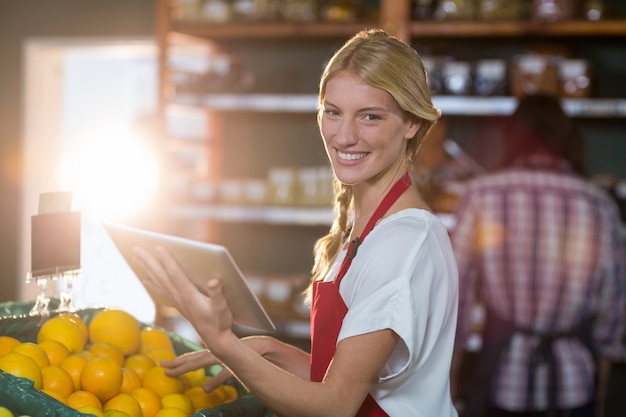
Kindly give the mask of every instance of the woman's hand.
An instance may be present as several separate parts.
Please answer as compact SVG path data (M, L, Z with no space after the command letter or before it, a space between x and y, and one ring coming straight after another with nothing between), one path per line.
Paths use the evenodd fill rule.
M308 353L269 336L248 336L241 340L256 353L277 366L301 377L306 380L310 379L310 365ZM201 350L187 353L169 361L162 361L161 365L167 368L166 375L175 376L179 376L187 372L206 367L218 364L224 366L209 350ZM217 374L203 386L207 393L216 388L227 380L234 376L225 366L224 369Z
M168 251L162 247L156 247L152 253L141 247L134 247L135 255L134 259L147 273L146 286L167 300L189 321L203 340L212 353L219 354L232 340L233 334L232 330L233 316L222 293L221 284L218 279L210 279L203 292L192 282L183 269Z
M172 360L167 360L161 361L161 366L166 367L166 375L174 377L179 376L185 373L221 363L209 350L202 350L185 353ZM204 383L203 388L206 393L212 391L234 376L227 368L223 369L206 382Z

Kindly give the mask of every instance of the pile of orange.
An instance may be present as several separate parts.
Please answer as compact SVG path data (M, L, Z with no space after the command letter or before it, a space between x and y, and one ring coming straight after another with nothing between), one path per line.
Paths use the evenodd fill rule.
M201 409L213 407L237 399L238 393L234 387L223 385L210 393L204 393L202 386L210 376L206 376L203 369L191 372L179 377L169 377L159 362L163 360L176 358L176 354L172 342L167 333L157 328L147 327L142 328L136 318L121 309L105 309L96 313L87 325L78 314L66 313L48 319L40 328L36 342L23 342L10 336L0 336L0 369L10 374L32 380L33 386L75 410L100 417L185 417Z

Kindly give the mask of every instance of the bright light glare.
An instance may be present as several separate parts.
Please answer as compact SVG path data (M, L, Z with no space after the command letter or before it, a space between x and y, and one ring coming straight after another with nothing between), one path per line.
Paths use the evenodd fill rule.
M143 208L156 191L159 173L157 160L147 147L131 135L109 134L97 138L91 137L86 144L73 147L64 157L60 169L60 182L73 191L74 207L90 217L102 221L120 221L135 214Z

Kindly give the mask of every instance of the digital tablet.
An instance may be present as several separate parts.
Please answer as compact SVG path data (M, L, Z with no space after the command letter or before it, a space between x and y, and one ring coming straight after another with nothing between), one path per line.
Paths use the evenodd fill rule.
M274 331L275 327L272 321L249 286L242 273L234 261L226 247L216 244L212 244L154 232L114 223L103 223L104 228L123 257L156 303L171 306L169 302L159 295L149 289L145 284L147 273L139 264L133 261L133 248L138 246L152 252L156 246L162 246L171 253L199 290L205 293L206 283L213 278L220 278L224 296L232 312L235 324L265 331Z

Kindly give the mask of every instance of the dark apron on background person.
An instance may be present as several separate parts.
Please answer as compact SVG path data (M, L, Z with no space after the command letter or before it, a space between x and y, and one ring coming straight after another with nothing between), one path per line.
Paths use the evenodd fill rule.
M348 309L340 294L339 288L340 283L350 266L352 260L356 255L359 246L367 235L398 198L411 186L411 179L406 173L393 187L384 198L368 222L361 236L350 242L346 255L334 280L328 282L316 281L312 283L311 332L311 381L321 382L335 353L337 340L343 321ZM372 396L368 394L356 417L386 417L387 415L376 402Z
M554 415L558 407L557 401L558 389L557 363L552 344L559 339L574 339L580 341L595 357L591 339L591 318L584 318L573 328L568 331L548 333L542 333L529 329L516 326L510 321L504 320L488 308L483 333L483 347L478 356L474 371L469 381L466 399L466 407L461 417L486 417L491 404L491 396L495 376L503 352L507 349L512 338L515 333L538 337L538 343L532 351L527 372L527 392L526 396L527 410L532 412L533 406L535 371L540 364L545 363L548 368L548 405L547 412L548 416Z

